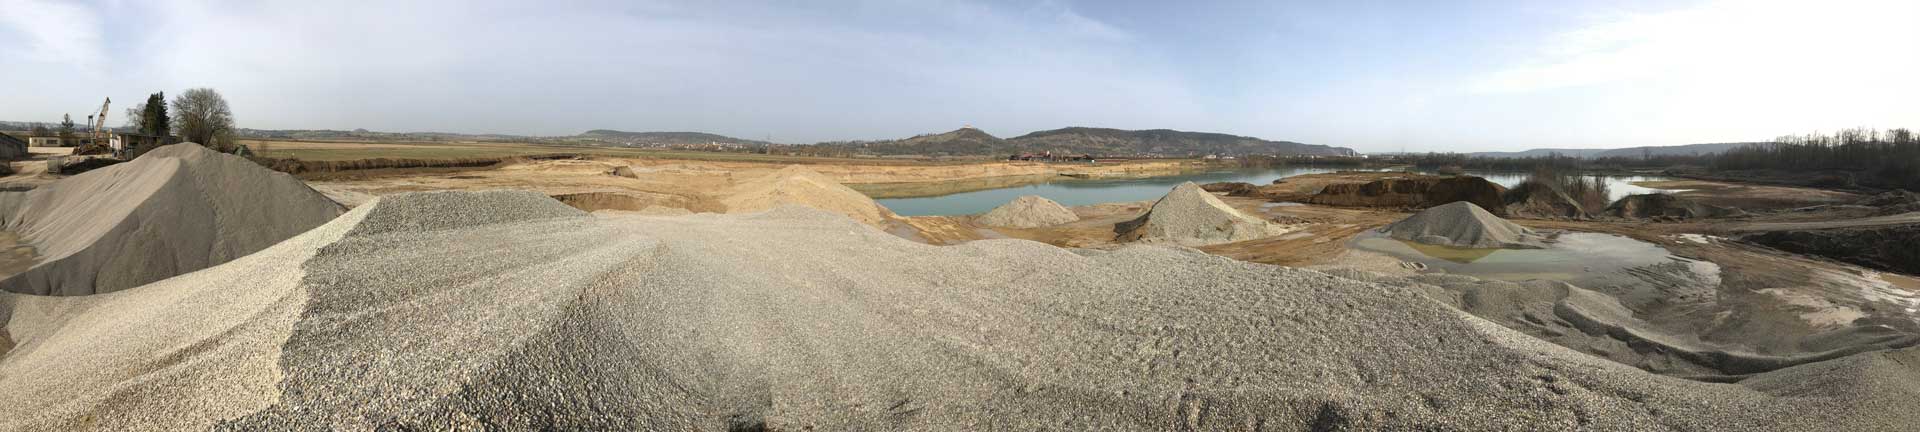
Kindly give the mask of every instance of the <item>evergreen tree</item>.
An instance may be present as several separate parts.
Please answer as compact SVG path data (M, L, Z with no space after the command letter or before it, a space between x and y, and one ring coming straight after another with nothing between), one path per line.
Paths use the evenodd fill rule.
M171 118L169 117L167 103L163 92L156 92L150 96L145 104L145 110L140 132L145 135L162 136L167 136L171 134Z

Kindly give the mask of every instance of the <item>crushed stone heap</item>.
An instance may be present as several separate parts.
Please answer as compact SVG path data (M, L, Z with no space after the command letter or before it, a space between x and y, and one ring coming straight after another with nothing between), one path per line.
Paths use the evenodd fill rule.
M1064 224L1078 221L1079 217L1071 210L1054 201L1038 196L1029 195L1019 197L980 216L976 221L982 225L1015 228L1034 228Z
M215 152L192 142L153 149L134 160L66 178L31 191L0 194L0 214L8 229L19 233L38 250L43 261L22 273L0 281L0 290L41 295L85 295L119 291L226 262L260 250L322 224L344 213L344 208L292 176L270 170L244 158Z
M1147 213L1134 220L1117 225L1115 229L1120 241L1162 242L1191 246L1200 246L1257 239L1291 232L1291 227L1245 214L1225 203L1193 182L1187 182L1178 186L1154 203Z
M1539 236L1530 229L1515 224L1492 214L1475 204L1463 201L1459 201L1430 208L1380 229L1395 239L1438 245L1466 248L1537 248L1544 247Z

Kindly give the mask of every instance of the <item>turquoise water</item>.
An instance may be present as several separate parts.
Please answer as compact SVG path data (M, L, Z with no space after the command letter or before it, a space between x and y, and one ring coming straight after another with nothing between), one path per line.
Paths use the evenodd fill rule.
M1349 171L1353 169L1302 167L1225 170L1148 178L1088 180L1065 178L1054 182L976 191L929 197L877 199L879 203L898 214L907 216L960 215L983 213L1022 195L1037 195L1071 206L1151 200L1164 196L1171 188L1188 181L1203 184L1215 182L1243 182L1262 186L1280 178L1307 174ZM1633 193L1651 193L1659 190L1632 185L1628 182L1661 179L1656 177L1632 176L1608 176L1607 180L1614 199ZM1509 188L1528 177L1523 173L1485 172L1468 172Z

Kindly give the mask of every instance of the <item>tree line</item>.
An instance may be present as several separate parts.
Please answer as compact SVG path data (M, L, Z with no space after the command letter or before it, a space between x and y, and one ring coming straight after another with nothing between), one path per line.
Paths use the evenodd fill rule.
M236 148L235 135L237 130L229 104L217 91L209 88L192 88L176 96L169 102L163 92L152 93L145 101L125 109L126 128L137 134L153 136L178 136L182 141L198 143L220 151L231 152ZM71 142L77 139L76 126L69 113L64 115L57 132L37 123L30 131L31 136L59 136L63 142Z
M1710 165L1714 170L1727 171L1755 170L1808 171L1838 171L1852 176L1832 186L1861 186L1920 190L1920 137L1909 129L1901 128L1884 131L1867 128L1854 128L1827 134L1819 133L1783 136L1768 144L1742 147L1730 150L1713 158Z

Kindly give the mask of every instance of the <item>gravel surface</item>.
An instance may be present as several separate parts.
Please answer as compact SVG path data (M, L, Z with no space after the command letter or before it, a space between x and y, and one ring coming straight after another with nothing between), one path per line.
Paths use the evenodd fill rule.
M987 240L952 246L919 245L832 213L784 205L763 213L638 216L554 211L546 197L498 194L466 200L456 195L400 195L381 198L324 227L262 254L163 283L237 298L286 293L263 312L233 315L196 303L143 301L127 306L237 322L188 349L130 353L127 360L81 348L35 356L68 361L64 369L21 363L21 353L55 348L36 331L0 363L0 394L30 405L0 404L0 429L196 429L257 430L1034 430L1906 430L1919 418L1914 350L1870 353L1753 376L1754 385L1710 384L1659 376L1561 348L1464 313L1417 287L1375 284L1314 271L1239 262L1186 249L1135 245L1111 251L1069 250L1023 240ZM111 350L115 341L176 335L167 318L134 316L115 321L122 336L76 338ZM14 311L13 322L52 323L60 314L113 313L100 308L24 307L23 297L5 296L0 311ZM163 371L203 380L250 379L245 391L183 392L195 382L155 379ZM299 276L298 288L221 284L206 274ZM123 418L167 419L167 424L87 424L80 413L107 409ZM446 226L405 219L490 212L489 224ZM278 364L277 394L263 407L259 390L261 364ZM140 355L179 365L144 374ZM243 334L279 342L278 353L264 353ZM67 375L63 370L113 370L105 377ZM13 383L80 380L26 390ZM148 295L152 286L109 296ZM221 352L249 359L224 364Z
M1135 220L1117 225L1115 229L1120 241L1179 244L1185 246L1200 246L1257 239L1286 233L1292 230L1289 226L1274 223L1265 219L1244 214L1225 203L1193 182L1186 182L1174 188L1166 195L1154 202L1147 212Z
M258 251L329 221L345 209L289 175L272 171L245 159L208 150L194 143L164 146L131 161L67 178L25 193L6 194L1 198L6 228L21 233L43 255L42 262L25 272L0 281L0 290L43 295L85 295L126 289L215 265Z
M1469 202L1458 201L1425 210L1381 229L1395 239L1431 244L1468 248L1541 248L1540 239L1532 230L1502 219Z
M1078 221L1079 217L1071 210L1054 201L1038 196L1028 195L1019 197L980 216L976 220L979 224L990 226L1020 228L1034 228L1064 224Z

